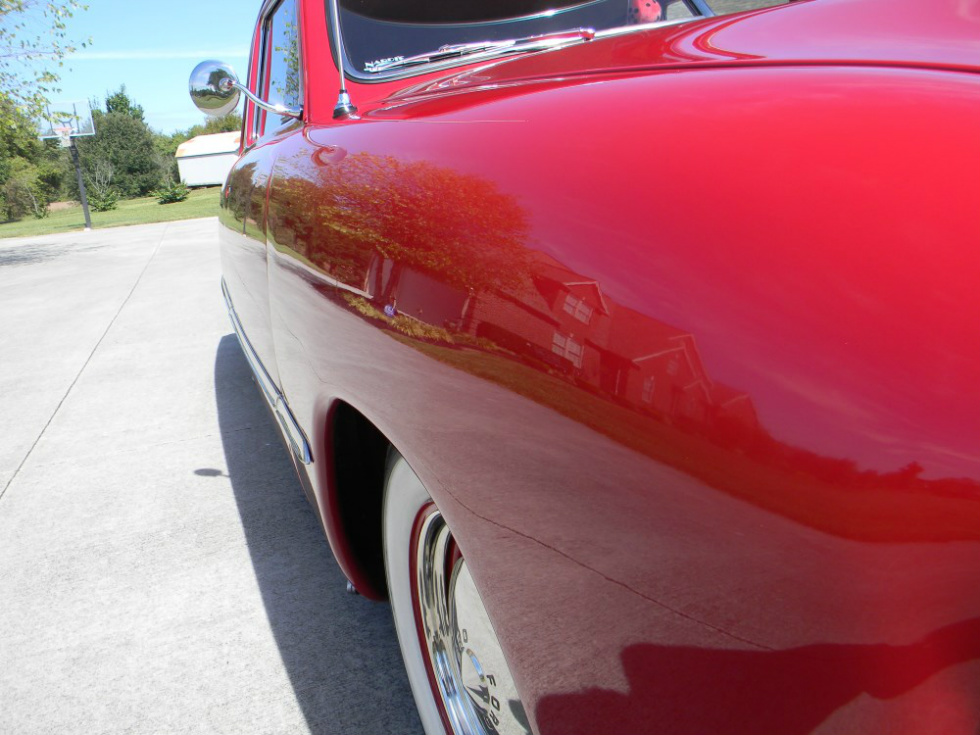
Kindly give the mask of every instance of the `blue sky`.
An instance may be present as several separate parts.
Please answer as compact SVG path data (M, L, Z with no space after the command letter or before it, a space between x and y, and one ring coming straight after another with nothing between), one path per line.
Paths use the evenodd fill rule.
M147 2L143 0L87 0L90 9L78 13L69 22L69 35L74 41L92 37L92 45L69 58L61 70L61 93L52 96L52 100L72 100L96 98L102 105L106 92L115 91L123 83L131 99L143 106L147 123L157 131L168 133L202 122L205 118L191 102L187 89L188 75L197 63L208 58L216 58L231 65L244 77L250 39L260 4L258 0L168 0L164 2Z

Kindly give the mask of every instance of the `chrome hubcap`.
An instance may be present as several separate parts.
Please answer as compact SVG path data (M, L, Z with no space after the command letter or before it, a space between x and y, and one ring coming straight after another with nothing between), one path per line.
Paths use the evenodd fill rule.
M423 647L428 655L433 677L454 735L522 735L530 732L528 721L489 618L464 560L459 553L448 528L438 511L431 505L425 512L417 535L416 577L419 613L422 623Z

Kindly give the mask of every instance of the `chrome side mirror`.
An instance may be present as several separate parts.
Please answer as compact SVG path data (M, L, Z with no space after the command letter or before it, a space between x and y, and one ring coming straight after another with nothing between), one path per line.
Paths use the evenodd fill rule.
M201 111L210 116L219 117L227 115L236 108L240 99L240 85L236 74L232 67L215 60L207 60L198 64L191 73L189 80L189 90L192 100Z
M288 108L280 104L272 104L257 97L241 84L231 66L211 59L198 64L191 73L189 81L190 96L198 108L207 115L218 117L226 115L235 109L242 94L261 108L284 117L300 118L303 110Z

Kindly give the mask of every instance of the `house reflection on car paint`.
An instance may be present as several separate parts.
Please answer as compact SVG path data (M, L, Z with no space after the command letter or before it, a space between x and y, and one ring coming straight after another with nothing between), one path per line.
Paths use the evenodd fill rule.
M448 333L468 336L522 360L543 363L578 386L666 419L703 426L738 420L744 430L758 425L750 396L711 379L702 363L694 336L605 298L598 283L565 267L546 254L533 253L527 280L517 288L466 293L414 268L395 269L393 261L379 258L371 264L365 288L373 299L377 295L368 288L380 271L386 302L397 306L397 313L427 324L448 329ZM399 272L397 285L390 284L392 272Z
M269 231L278 247L294 251L345 290L350 304L364 313L400 319L392 322L393 328L434 341L480 348L542 368L585 390L668 420L706 428L738 421L743 432L759 427L750 396L711 379L702 362L694 336L615 302L603 293L600 283L565 266L551 256L528 247L526 216L514 199L497 191L490 182L427 163L406 163L365 153L347 155L334 149L306 160L290 160L308 175L294 175L280 185L282 193L270 206ZM298 214L311 209L319 214L314 220ZM318 177L309 177L311 162Z
M280 159L276 167L278 191L270 201L267 226L271 245L288 257L279 261L334 301L436 359L505 386L660 461L698 477L721 490L804 523L842 536L877 539L974 537L974 533L940 519L956 510L925 511L934 521L910 527L908 513L919 513L933 502L920 498L918 511L892 505L887 496L862 495L856 506L840 511L841 495L867 490L921 490L936 497L978 497L980 488L974 478L924 478L916 461L889 472L862 468L851 458L826 456L780 441L761 423L751 395L712 377L701 357L695 334L621 304L605 293L600 281L566 266L533 242L528 217L515 197L500 192L490 180L434 164L316 145ZM790 496L784 490L791 477L798 489Z

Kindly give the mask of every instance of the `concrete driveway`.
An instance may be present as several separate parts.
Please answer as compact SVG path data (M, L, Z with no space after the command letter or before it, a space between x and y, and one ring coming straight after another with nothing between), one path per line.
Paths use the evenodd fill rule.
M0 733L408 733L420 731L387 607L346 594L343 579L298 484L230 328L220 294L215 219L0 241L0 644Z

